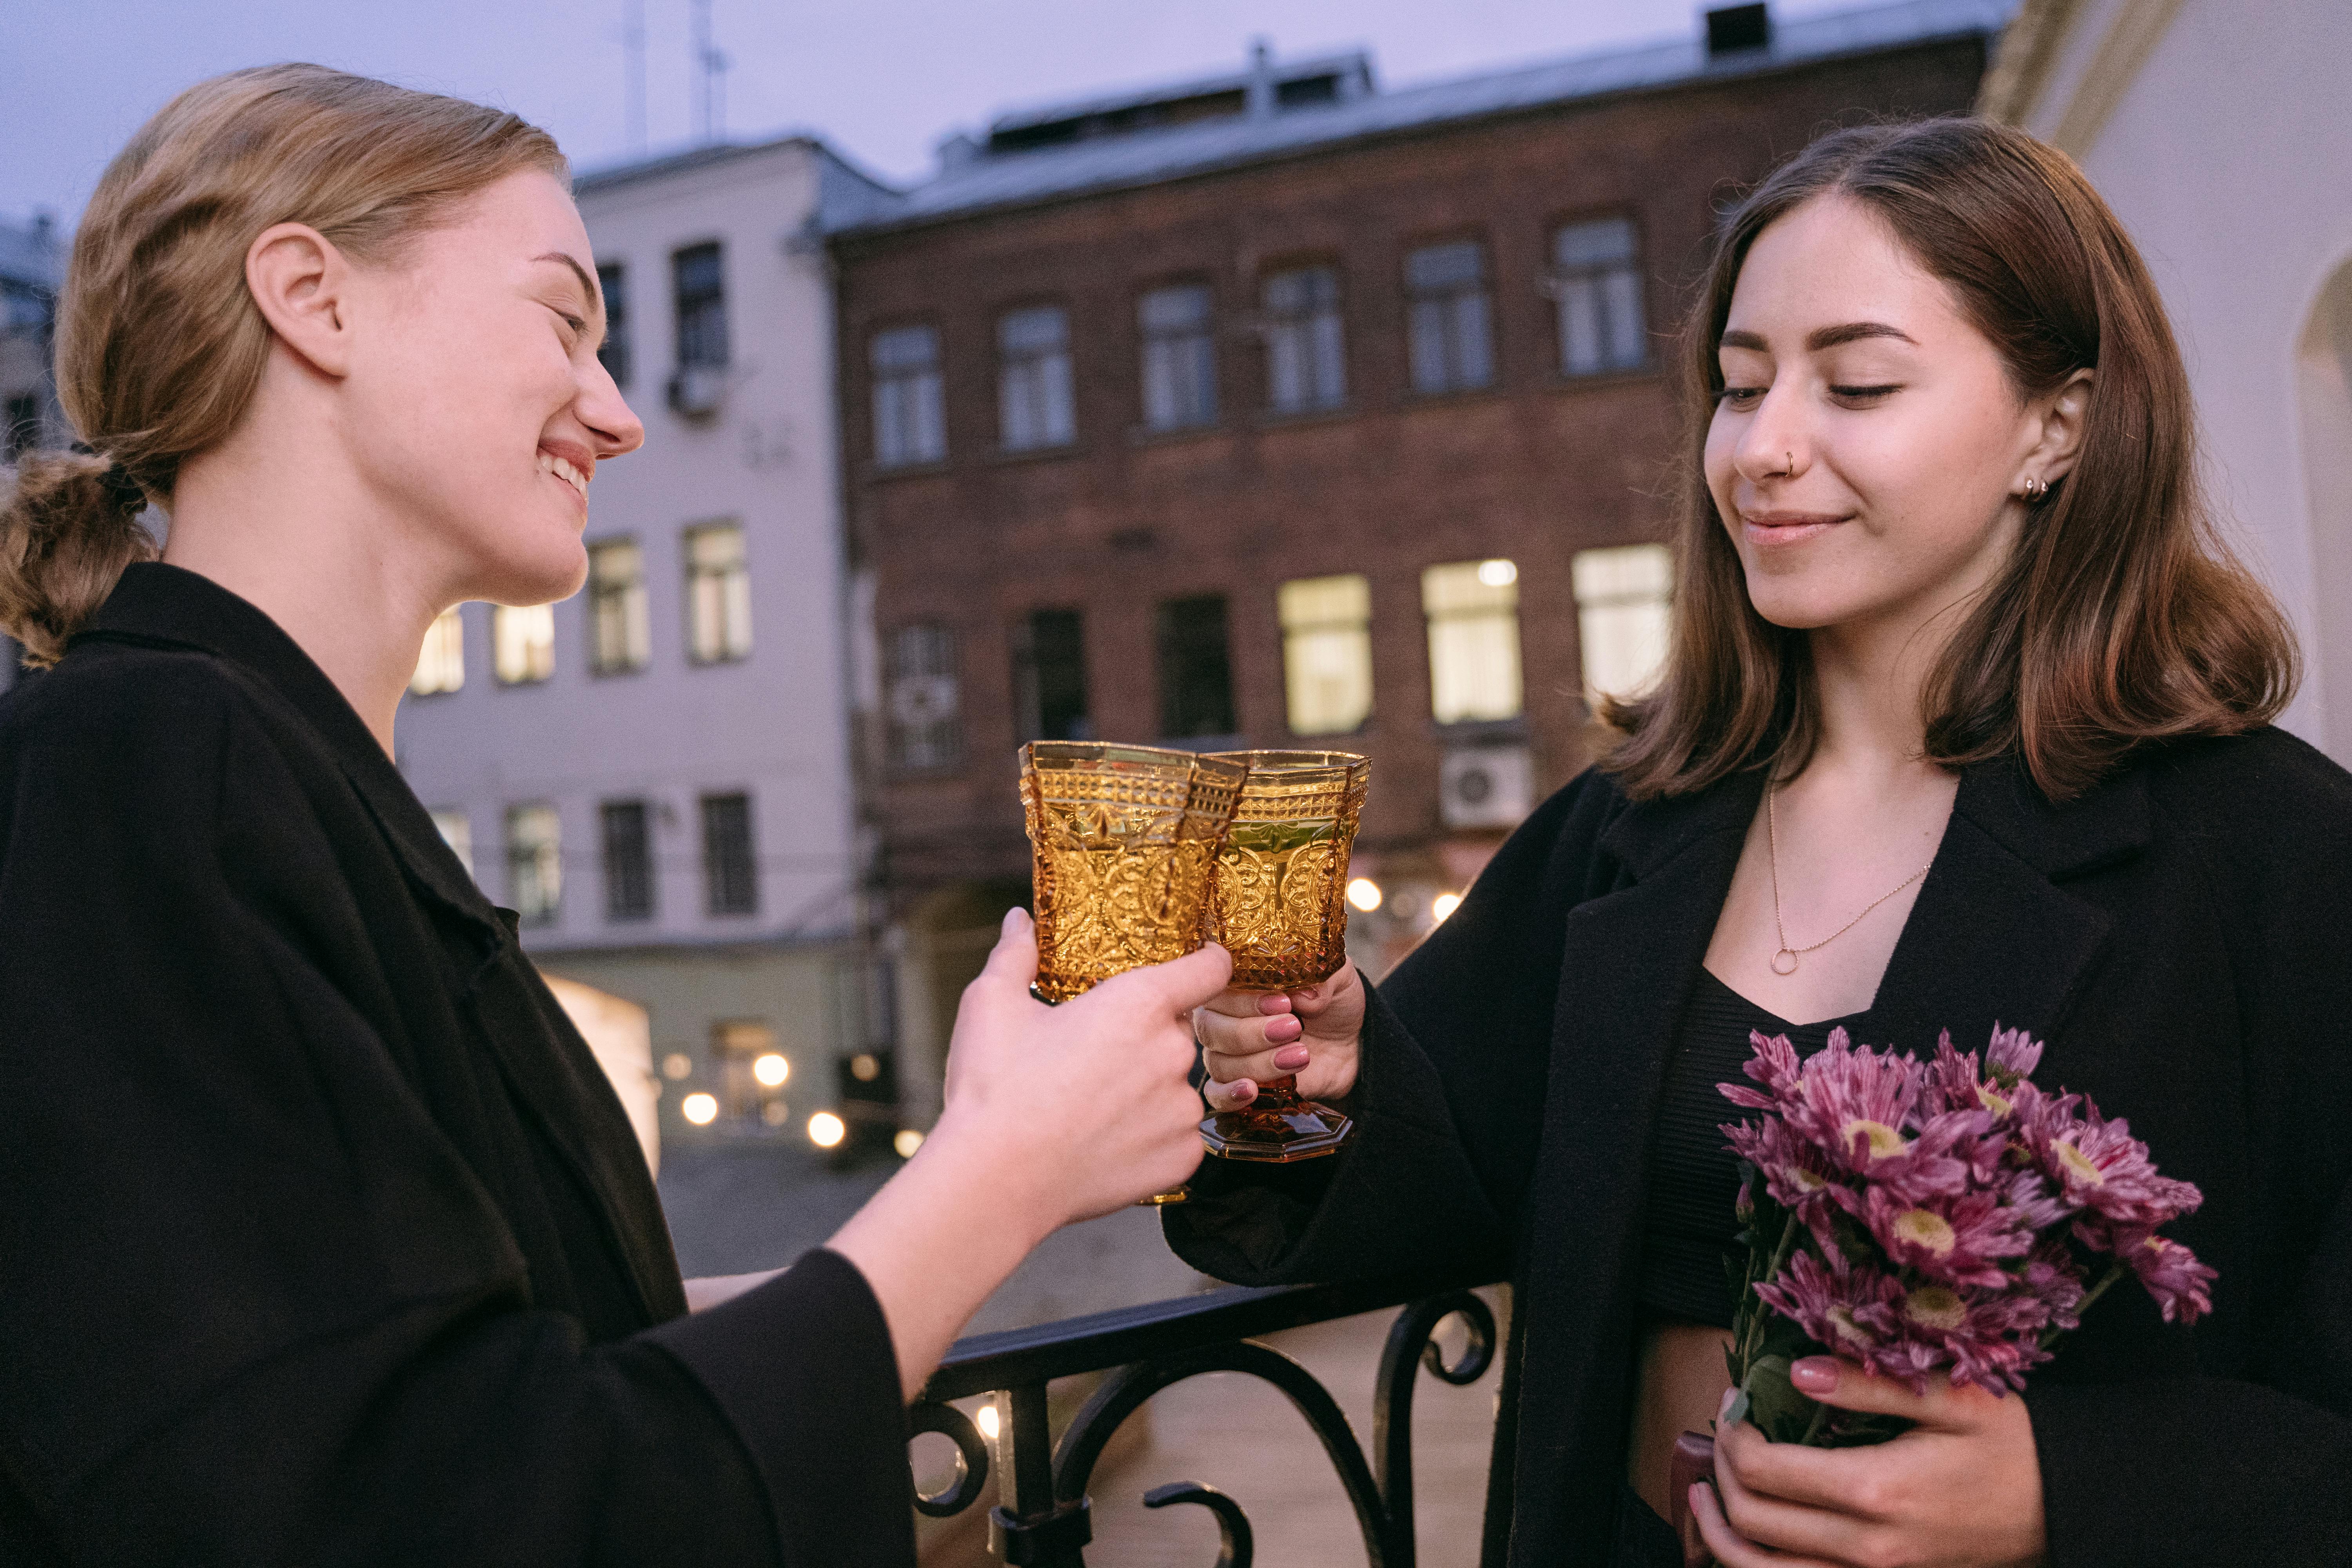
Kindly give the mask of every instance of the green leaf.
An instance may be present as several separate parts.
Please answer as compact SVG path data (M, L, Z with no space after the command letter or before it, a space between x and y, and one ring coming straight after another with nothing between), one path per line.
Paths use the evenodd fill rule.
M1773 1442L1794 1442L1801 1439L1811 1419L1817 1403L1795 1389L1790 1379L1790 1359L1784 1354L1760 1355L1748 1369L1742 1389L1756 1426Z

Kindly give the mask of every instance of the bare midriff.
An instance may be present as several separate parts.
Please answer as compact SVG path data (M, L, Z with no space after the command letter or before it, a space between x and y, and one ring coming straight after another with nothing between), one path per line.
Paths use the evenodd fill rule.
M1707 1435L1729 1384L1724 1352L1730 1340L1727 1331L1693 1322L1662 1321L1646 1324L1639 1339L1627 1475L1634 1492L1663 1518L1672 1518L1667 1496L1671 1449L1675 1438L1685 1430Z

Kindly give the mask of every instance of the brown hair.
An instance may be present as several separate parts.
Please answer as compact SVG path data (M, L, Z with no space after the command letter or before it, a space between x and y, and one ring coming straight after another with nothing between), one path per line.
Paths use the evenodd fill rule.
M77 234L60 301L56 371L60 401L87 446L86 453L26 453L0 517L0 625L24 645L27 664L50 665L132 561L152 557L155 546L135 517L145 498L168 505L182 463L223 441L241 421L259 383L272 334L244 281L245 256L256 237L278 223L304 222L359 261L395 262L403 241L450 214L462 199L511 174L536 168L568 181L568 167L551 137L510 113L308 64L281 64L216 76L181 93L143 126L104 173Z
M1820 739L1807 633L1771 625L1757 612L1703 472L1707 424L1723 385L1717 354L1738 272L1753 240L1771 223L1815 196L1835 193L1864 204L1952 293L1960 310L2001 353L2020 397L2046 395L2080 369L2095 369L2078 460L2034 512L2008 567L1953 632L1922 689L1927 756L1948 767L2017 755L2050 798L2079 794L2134 746L2165 738L2237 733L2268 721L2285 705L2296 680L2297 649L2280 608L2221 542L2196 477L2194 421L2186 373L2156 289L2128 236L2071 159L2023 132L1978 119L1948 119L1842 130L1814 142L1756 187L1722 229L1684 334L1682 377L1691 426L1680 467L1678 587L1663 681L1648 697L1604 705L1602 718L1623 734L1606 765L1634 797L1681 795L1759 766L1783 779L1802 769Z

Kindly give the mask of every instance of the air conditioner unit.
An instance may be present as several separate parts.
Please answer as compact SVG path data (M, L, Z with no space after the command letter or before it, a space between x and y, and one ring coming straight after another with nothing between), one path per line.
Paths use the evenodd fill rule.
M725 374L723 368L706 365L688 365L680 368L668 383L668 402L673 410L682 416L692 418L707 417L718 412L722 400Z
M1531 758L1526 746L1484 746L1453 750L1442 759L1440 773L1441 817L1448 828L1515 827L1533 806Z

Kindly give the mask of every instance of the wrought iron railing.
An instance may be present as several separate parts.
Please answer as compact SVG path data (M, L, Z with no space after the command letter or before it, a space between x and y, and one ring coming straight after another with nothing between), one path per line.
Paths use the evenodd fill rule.
M979 1503L994 1468L999 1501L990 1511L990 1552L998 1561L1028 1568L1084 1568L1083 1549L1091 1538L1087 1489L1093 1470L1117 1428L1154 1393L1211 1371L1242 1373L1273 1384L1305 1418L1335 1468L1358 1520L1370 1568L1412 1568L1414 1553L1411 1415L1416 1374L1423 1366L1449 1384L1467 1384L1485 1373L1496 1352L1496 1321L1474 1279L1427 1274L1340 1285L1233 1289L959 1341L911 1411L913 1429L950 1437L960 1453L955 1476L940 1492L918 1495L915 1507L930 1517L952 1517ZM1299 1363L1252 1337L1400 1306L1380 1361L1369 1457L1332 1395ZM1180 1480L1145 1493L1147 1507L1196 1502L1215 1513L1223 1540L1217 1568L1250 1568L1253 1549L1249 1521L1239 1501L1212 1487ZM1055 1378L1109 1373L1055 1442L1049 1427L1046 1387ZM992 1394L999 1425L994 1455L971 1418L948 1402ZM1434 1338L1442 1323L1458 1314L1469 1335L1462 1355L1449 1363Z

